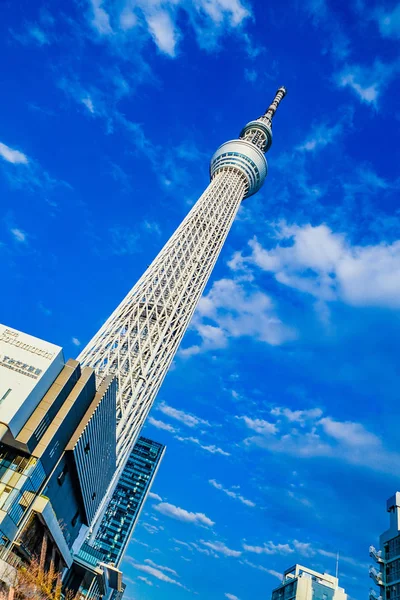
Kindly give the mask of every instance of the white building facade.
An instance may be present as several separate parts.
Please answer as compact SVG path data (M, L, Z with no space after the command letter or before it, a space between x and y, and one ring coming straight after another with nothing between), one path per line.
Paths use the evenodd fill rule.
M272 595L272 600L347 600L347 595L343 588L339 587L339 579L326 573L322 574L318 572L298 564L297 564L284 572L282 584L273 590Z

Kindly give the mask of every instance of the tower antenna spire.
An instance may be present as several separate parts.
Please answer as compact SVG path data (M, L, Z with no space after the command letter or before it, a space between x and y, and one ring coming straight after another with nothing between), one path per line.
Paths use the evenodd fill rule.
M272 102L266 111L264 117L268 119L271 123L273 117L280 103L284 97L287 93L286 87L282 86L277 90L277 91L273 101Z

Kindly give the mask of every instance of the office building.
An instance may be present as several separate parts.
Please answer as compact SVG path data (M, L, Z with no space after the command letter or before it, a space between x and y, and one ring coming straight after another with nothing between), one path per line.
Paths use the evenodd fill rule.
M339 587L339 582L337 578L325 573L323 574L303 566L297 564L284 572L283 579L281 585L274 589L272 593L272 600L347 600L347 596L343 588Z
M0 324L0 574L11 571L6 565L17 567L39 557L43 569L60 572L73 564L73 544L84 536L105 494L116 465L116 379L107 376L97 388L94 369L82 368L76 360L64 361L62 348Z
M374 560L376 565L370 567L370 575L379 589L379 594L373 589L370 590L370 600L376 600L379 598L386 600L400 600L400 492L397 492L387 500L387 512L389 513L390 525L388 530L381 534L379 541L379 547L378 551L374 546L370 546L370 555Z
M147 497L165 451L165 446L140 436L133 450L117 484L94 538L89 542L96 550L100 551L104 562L111 563L119 567Z

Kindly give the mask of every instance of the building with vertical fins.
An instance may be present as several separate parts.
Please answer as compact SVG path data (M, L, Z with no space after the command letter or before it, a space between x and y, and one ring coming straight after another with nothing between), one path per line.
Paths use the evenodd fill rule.
M387 512L389 513L390 525L388 530L381 534L379 541L379 549L377 550L374 546L370 546L370 556L374 559L375 565L370 567L369 573L374 582L379 587L379 595L372 587L370 591L370 600L400 600L400 492L397 492L387 500Z
M117 469L107 497L107 502L129 457L154 400L186 330L226 239L242 201L256 193L262 186L267 174L267 163L265 155L272 145L272 120L280 102L286 94L286 88L280 87L273 101L264 114L246 125L238 138L222 144L211 158L210 171L211 182L178 228L139 280L78 357L80 363L95 369L98 381L111 374L115 376L118 382L117 403Z
M103 597L112 600L121 600L125 587L121 579L122 574L119 568L160 464L165 452L165 446L143 437L139 437L120 477L106 510L95 532L88 536L74 557L74 562L65 579L65 587L73 590L88 600L98 600ZM111 582L108 587L112 592L111 596L104 596L104 570L105 566L107 577Z
M273 590L271 600L347 600L347 596L343 588L339 587L339 582L337 578L325 573L323 574L303 566L297 564L284 572L282 584Z

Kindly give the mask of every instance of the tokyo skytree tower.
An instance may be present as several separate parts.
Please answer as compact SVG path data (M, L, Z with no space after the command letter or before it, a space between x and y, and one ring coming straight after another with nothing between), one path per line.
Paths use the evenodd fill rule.
M237 139L222 144L212 157L210 167L211 182L178 228L143 275L78 357L82 364L94 368L99 381L112 372L118 378L117 437L118 473L123 468L186 330L219 255L242 200L256 193L262 186L267 174L267 163L264 155L270 148L272 141L272 119L280 102L286 94L286 89L281 87L264 115L246 125Z

